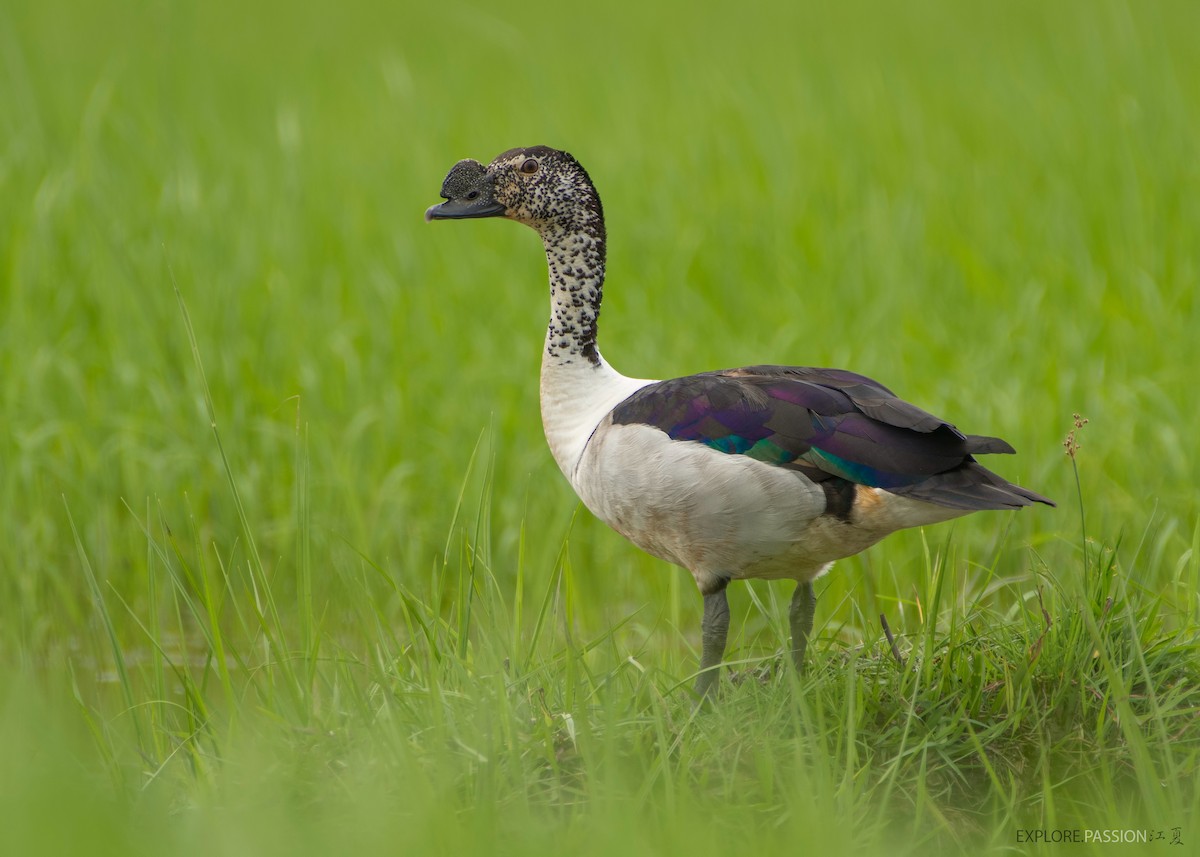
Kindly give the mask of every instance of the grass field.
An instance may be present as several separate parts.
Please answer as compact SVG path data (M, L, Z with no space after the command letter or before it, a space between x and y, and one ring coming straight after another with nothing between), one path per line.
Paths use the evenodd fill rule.
M730 4L480 4L224 2L9 0L0 9L0 854L676 854L1183 853L1200 842L1200 459L1197 455L1200 283L1200 5L1184 2ZM580 508L541 439L536 378L546 310L544 262L535 236L506 222L425 225L421 218L454 161L541 142L572 150L597 181L609 220L610 264L600 342L608 360L630 376L659 377L758 362L840 366L868 374L968 431L1007 437L1020 455L991 463L1006 476L1058 500L1059 508L985 514L893 537L821 580L811 673L799 680L785 668L787 583L731 586L733 674L714 710L696 712L688 689L697 660L700 600L688 575L639 553ZM1063 454L1075 413L1086 416L1074 458ZM880 613L896 634L902 667L882 634ZM1060 830L1080 844L1030 841Z

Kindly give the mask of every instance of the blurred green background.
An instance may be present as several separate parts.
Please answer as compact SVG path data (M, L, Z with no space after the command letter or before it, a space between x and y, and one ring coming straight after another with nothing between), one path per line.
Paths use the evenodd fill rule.
M18 737L46 705L62 735L85 734L71 707L119 722L139 677L115 682L112 639L148 660L147 624L165 609L152 578L170 564L226 572L231 594L255 589L251 536L279 605L278 633L309 623L346 651L373 652L379 632L362 621L365 598L383 628L405 627L404 590L446 615L461 596L437 571L478 560L504 598L494 609L540 598L567 557L573 628L584 637L610 631L673 682L693 670L699 601L686 574L643 556L583 512L544 447L537 408L537 373L546 307L544 262L534 235L504 222L425 225L422 216L454 161L540 143L571 150L595 178L608 215L610 260L600 347L628 376L659 377L760 362L839 366L869 375L969 432L1005 436L1020 453L990 466L1061 503L1013 516L981 515L924 533L905 533L837 567L820 592L824 638L849 647L871 636L882 611L901 634L918 626L927 553L951 544L960 560L950 580L1005 610L1030 596L989 582L1029 579L1033 566L1068 575L1080 567L1080 495L1089 537L1115 550L1131 583L1159 596L1168 628L1196 617L1200 554L1197 244L1200 233L1200 6L1192 2L607 4L341 3L7 0L0 11L0 655ZM734 594L736 651L767 652L782 644L778 619L751 602L777 595L766 585ZM120 770L122 746L101 729L99 761L85 740L66 768ZM190 316L226 458L214 438L180 301ZM1080 434L1079 487L1061 445L1077 411L1091 420ZM105 623L86 569L91 567L112 615ZM256 645L230 621L228 646ZM11 789L30 785L11 769Z

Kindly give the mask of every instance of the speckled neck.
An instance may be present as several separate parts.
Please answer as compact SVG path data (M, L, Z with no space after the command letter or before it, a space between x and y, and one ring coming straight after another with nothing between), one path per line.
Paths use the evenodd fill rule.
M599 366L602 362L597 346L597 329L606 265L606 239L603 218L597 201L595 208L583 208L575 222L567 224L556 222L543 225L539 230L545 249L549 273L551 315L546 337L544 362L553 365L581 363Z
M544 431L553 456L567 479L580 491L578 467L584 451L595 431L612 409L650 381L624 377L604 360L597 346L597 329L606 265L606 236L600 199L582 167L573 161L558 173L558 182L540 185L542 196L527 205L525 222L537 229L545 247L550 281L550 317L542 359L540 385L540 401Z

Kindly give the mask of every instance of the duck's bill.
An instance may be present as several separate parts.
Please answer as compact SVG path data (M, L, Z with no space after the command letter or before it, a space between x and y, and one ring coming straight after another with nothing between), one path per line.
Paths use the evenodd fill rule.
M451 199L443 203L432 206L425 212L425 218L427 222L442 219L463 219L502 216L506 213L506 206L488 199L476 200Z

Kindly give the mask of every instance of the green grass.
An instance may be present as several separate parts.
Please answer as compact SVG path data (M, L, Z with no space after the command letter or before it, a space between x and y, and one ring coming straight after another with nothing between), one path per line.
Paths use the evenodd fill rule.
M207 3L14 1L0 7L0 778L0 852L152 854L461 853L1051 853L1023 830L1147 829L1196 847L1200 804L1200 460L1195 450L1200 210L1198 8L1185 2L726 6L622 4L575 13L541 1L519 5ZM606 357L627 374L651 378L762 361L841 366L869 374L969 431L1005 436L1020 452L995 468L1061 503L1013 515L985 514L891 538L822 579L809 676L785 670L787 584L733 587L732 677L713 711L692 708L700 603L687 574L644 556L582 511L543 446L535 396L546 292L536 237L502 222L425 225L420 218L453 162L539 142L571 149L597 179L610 223L610 278L600 336ZM1074 459L1062 454L1074 412L1087 416ZM1090 843L1069 853L1141 853L1134 845ZM896 635L901 666L884 636L880 613Z

